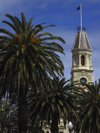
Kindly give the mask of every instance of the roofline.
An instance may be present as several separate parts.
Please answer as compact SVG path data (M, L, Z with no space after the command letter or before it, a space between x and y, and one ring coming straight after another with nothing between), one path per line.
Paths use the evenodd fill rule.
M85 49L75 48L71 50L71 52L76 51L87 51L92 52L92 49Z

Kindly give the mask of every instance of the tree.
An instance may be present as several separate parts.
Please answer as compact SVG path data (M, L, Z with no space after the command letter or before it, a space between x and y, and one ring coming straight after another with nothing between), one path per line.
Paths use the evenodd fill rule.
M8 99L10 98L5 97L4 99L3 97L1 101L0 99L0 126L1 128L0 133L3 133L4 131L8 131L8 133L10 133L11 130L16 126L17 126L17 105L12 103L12 100Z
M60 42L65 43L65 42L61 37L53 36L51 33L45 32L42 30L48 27L54 26L55 25L51 25L41 26L45 23L37 24L36 26L32 25L32 19L31 17L28 23L23 13L21 13L21 20L19 20L16 16L12 16L8 14L5 15L12 21L10 22L6 21L2 21L5 23L13 29L15 33L13 33L3 28L0 28L0 33L4 33L0 35L0 87L0 91L4 96L7 92L11 95L17 92L18 96L18 123L19 133L24 132L26 133L27 129L27 92L30 87L30 86L34 84L34 92L36 87L37 88L40 83L43 87L42 93L46 91L46 84L48 83L49 86L49 81L48 81L52 76L59 75L63 75L63 67L64 69L62 62L60 58L56 52L60 52L60 53L64 54L63 49L59 44L55 42L55 40L59 40Z
M85 84L85 87L86 85L88 91L87 92L83 90L78 88L77 93L78 94L77 97L78 95L77 101L77 105L79 105L78 110L79 110L80 118L80 127L81 133L86 133L84 132L92 133L96 133L94 132L99 133L100 131L100 85L93 85ZM78 131L80 130L76 128ZM77 122L76 123L77 125Z
M58 133L58 124L60 120L60 119L62 115L64 119L64 123L66 126L66 118L68 119L70 112L76 114L75 109L74 98L72 92L72 88L71 84L63 78L61 80L57 77L52 80L53 93L51 93L48 89L48 98L47 98L43 95L41 95L38 91L37 95L35 94L31 94L31 100L29 104L30 117L33 124L34 125L36 120L41 121L42 124L45 120L49 122L48 123L49 125L51 120L51 132L54 133Z

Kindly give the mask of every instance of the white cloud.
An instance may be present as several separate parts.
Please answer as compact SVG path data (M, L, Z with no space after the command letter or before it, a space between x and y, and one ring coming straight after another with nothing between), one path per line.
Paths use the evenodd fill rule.
M60 1L62 0L29 0L31 1L27 0L1 0L0 3L0 11L5 11L15 9L13 10L17 9L21 9L26 8L24 9L30 8L28 9L32 8L43 9L49 9L47 8L51 6L52 7L53 7L57 5L61 6L65 6L66 5L67 7L67 3L69 3L70 0L69 0L66 2L65 0Z
M34 8L46 9L49 7L47 6L52 6L52 7L57 5L66 7L70 5L68 4L75 3L75 0L66 0L68 1L64 0L29 0L31 1L27 0L1 0L0 3L0 11L4 11L12 8L12 9L16 8L16 9L20 7L21 8L25 7L24 6L24 4L26 8L28 5L29 8L33 7ZM86 2L91 3L95 3L100 1L98 0L93 0L89 1L85 0L85 4ZM78 4L78 1L77 2Z
M3 9L3 11L7 9L12 8L15 6L17 6L22 2L19 0L1 0L0 3L0 11L2 11ZM23 1L24 0L22 0L22 1Z

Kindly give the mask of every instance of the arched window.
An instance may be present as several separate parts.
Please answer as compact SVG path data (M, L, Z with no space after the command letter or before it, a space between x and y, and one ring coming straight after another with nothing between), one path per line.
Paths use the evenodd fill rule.
M85 58L83 54L81 57L81 65L84 66L85 64Z

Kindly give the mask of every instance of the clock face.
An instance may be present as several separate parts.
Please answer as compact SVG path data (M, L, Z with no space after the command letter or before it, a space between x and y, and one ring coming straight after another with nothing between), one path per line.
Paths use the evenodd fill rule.
M81 78L80 81L82 83L86 83L87 82L86 78Z

